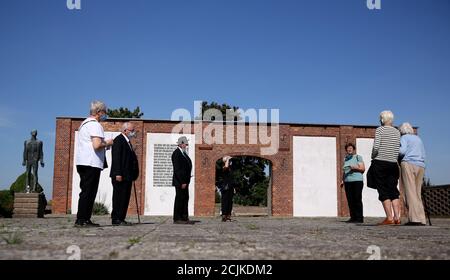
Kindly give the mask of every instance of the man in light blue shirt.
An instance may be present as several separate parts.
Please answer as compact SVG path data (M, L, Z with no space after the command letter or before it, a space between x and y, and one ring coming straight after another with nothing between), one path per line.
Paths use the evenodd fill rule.
M405 123L400 126L401 138L400 156L401 162L401 187L403 190L404 196L404 203L408 210L408 217L409 221L405 225L426 225L426 220L425 213L421 197L421 193L425 169L425 149L422 141L414 132L414 130L409 123Z

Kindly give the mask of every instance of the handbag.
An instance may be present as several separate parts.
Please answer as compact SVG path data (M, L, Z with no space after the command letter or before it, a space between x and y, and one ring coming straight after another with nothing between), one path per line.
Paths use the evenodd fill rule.
M372 164L369 168L369 169L367 173L367 187L374 189L377 189L373 172L373 166Z

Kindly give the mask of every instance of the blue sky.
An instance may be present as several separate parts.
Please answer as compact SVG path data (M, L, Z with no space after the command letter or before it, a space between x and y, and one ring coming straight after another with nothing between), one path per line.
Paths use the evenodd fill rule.
M0 188L7 188L24 169L21 165L24 140L29 138L31 129L39 129L38 138L44 141L46 167L40 170L40 180L47 194L51 197L55 135L55 120L57 116L86 116L90 100L97 99L105 101L109 107L140 107L148 119L168 119L175 108L193 109L194 100L225 102L243 108L279 108L281 122L377 125L379 111L390 108L396 115L396 124L407 121L419 127L428 153L427 175L434 184L450 183L449 161L450 157L449 95L450 89L450 0L382 0L382 10L368 10L365 0L228 0L81 0L82 10L67 10L65 0L0 0L0 155Z

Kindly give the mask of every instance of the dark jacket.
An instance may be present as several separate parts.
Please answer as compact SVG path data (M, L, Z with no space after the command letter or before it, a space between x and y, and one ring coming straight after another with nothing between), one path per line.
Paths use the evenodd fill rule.
M173 176L172 185L178 187L182 185L183 184L189 184L191 179L192 166L192 162L188 155L183 155L179 147L173 152L172 156L173 172Z
M233 177L235 176L233 167L231 164L228 168L224 168L223 171L223 178L222 182L219 186L219 190L222 192L224 191L233 190L235 187L237 183L235 178Z
M124 136L121 134L114 139L112 149L112 161L111 168L110 177L114 178L117 176L122 176L124 181L134 181L138 178L139 174L139 169L137 157L135 153L131 148Z

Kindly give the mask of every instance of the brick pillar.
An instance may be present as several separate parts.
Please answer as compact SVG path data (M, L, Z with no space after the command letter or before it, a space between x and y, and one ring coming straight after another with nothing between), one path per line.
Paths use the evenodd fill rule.
M57 119L56 124L56 129L54 163L53 191L52 202L52 213L59 214L66 214L68 209L69 201L68 193L69 189L70 160L71 148L71 119Z
M346 153L345 148L346 143L352 143L356 146L356 139L353 127L351 126L341 126L338 140L337 153L337 163L338 185L342 180L342 166L343 166ZM348 203L346 197L345 189L338 187L338 216L341 217L350 215L349 212Z
M196 145L195 176L194 178L195 182L195 195L194 216L214 216L215 212L215 180L216 176L215 171L216 155L213 151L212 146L206 145Z
M283 156L279 154L272 162L272 216L293 216L293 172L292 168L293 162L292 153L288 153Z

